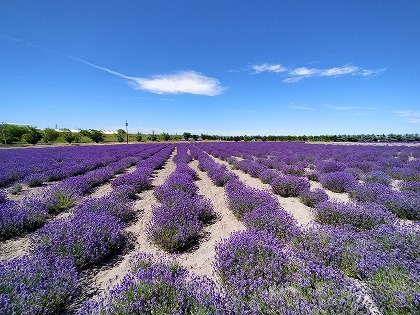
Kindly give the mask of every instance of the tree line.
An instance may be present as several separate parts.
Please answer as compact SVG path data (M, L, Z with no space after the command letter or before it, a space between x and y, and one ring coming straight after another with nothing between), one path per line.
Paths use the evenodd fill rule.
M407 142L420 141L420 134L381 134L377 135L373 134L341 135L304 135L300 136L286 135L271 135L267 136L255 135L251 136L245 135L227 136L203 134L197 135L189 132L185 132L181 135L171 135L165 132L157 134L153 130L151 134L143 134L139 132L136 134L128 134L122 129L118 129L116 133L112 135L106 135L103 131L94 129L82 130L74 132L66 128L56 130L51 128L39 129L34 126L22 126L2 123L0 126L0 132L1 142L6 145L23 142L31 144L37 144L42 140L46 143L62 142L75 143L86 142L86 138L96 143L107 141L107 142L144 141L204 141L282 141L317 142Z

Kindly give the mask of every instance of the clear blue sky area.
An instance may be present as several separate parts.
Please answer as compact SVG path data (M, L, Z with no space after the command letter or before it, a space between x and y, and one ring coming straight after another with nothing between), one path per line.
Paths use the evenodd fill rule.
M382 133L420 133L420 1L357 0L349 1L211 0L65 1L1 0L0 8L0 122L28 124L40 127L111 129L125 128L126 119L129 124L129 132L181 133L186 132L231 135L300 135Z

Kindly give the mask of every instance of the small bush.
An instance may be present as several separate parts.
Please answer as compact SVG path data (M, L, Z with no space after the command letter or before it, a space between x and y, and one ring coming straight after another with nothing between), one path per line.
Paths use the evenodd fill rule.
M383 206L375 203L365 203L361 204L332 201L326 201L319 204L314 208L315 212L315 220L320 223L334 225L349 225L357 229L368 230L378 225L395 222L396 217Z
M1 313L5 315L20 314L60 314L63 308L79 291L77 273L70 259L65 259L55 256L41 256L40 255L19 257L8 260L0 261L0 277L1 281L0 290L0 305Z
M310 189L310 184L307 179L291 175L287 175L285 176L279 177L272 180L271 185L274 193L283 197L297 197Z
M332 172L321 175L320 182L323 187L338 193L349 192L356 186L357 182L353 175L346 172L340 172Z
M322 189L316 188L315 190L311 191L307 191L302 194L301 194L299 198L301 202L307 206L311 207L315 206L321 202L326 201L328 200L328 196L324 190Z

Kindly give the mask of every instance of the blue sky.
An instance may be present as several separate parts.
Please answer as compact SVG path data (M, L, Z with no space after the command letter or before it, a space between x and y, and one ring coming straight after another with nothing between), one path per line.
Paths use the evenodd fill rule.
M420 133L420 0L303 1L246 0L120 1L63 1L1 0L0 5L0 118L1 122L29 124L41 127L112 129L124 128L127 119L130 132L181 133L185 132L231 135L256 134L299 135L381 133Z

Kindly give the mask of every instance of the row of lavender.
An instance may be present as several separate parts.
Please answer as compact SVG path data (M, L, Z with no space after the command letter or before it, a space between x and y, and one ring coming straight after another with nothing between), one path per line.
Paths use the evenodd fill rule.
M385 314L414 314L419 309L420 301L420 286L418 285L420 277L420 252L417 245L420 239L420 224L401 225L396 223L396 217L380 204L370 202L356 203L344 203L323 201L321 197L319 203L314 202L316 218L322 225L315 228L305 229L300 236L294 237L291 242L297 256L310 262L317 266L331 267L334 271L351 278L364 280L379 308ZM290 177L286 175L278 174L271 182L273 191L286 196L308 196L308 184L306 179L297 177L287 184L278 186L280 177L280 183L286 182ZM270 225L274 220L268 214L266 220L264 215L255 217L255 222L261 223L267 221ZM228 200L232 192L227 192ZM249 216L243 216L247 221ZM270 226L269 230L276 231Z
M35 193L29 194L20 201L15 201L7 199L7 190L0 191L0 239L5 239L22 234L40 227L46 222L48 218L69 209L83 196L90 193L94 188L107 182L116 175L122 173L129 167L157 152L163 148L163 146L155 146L143 147L142 151L138 153L138 148L125 152L129 155L105 166L99 167L94 170L86 172L85 174L71 177L72 171L72 166L68 169L62 168L62 173L66 178L56 183L43 188ZM104 153L103 160L111 160L116 157ZM91 146L90 156L87 157L89 161L91 155L97 154ZM135 151L137 155L132 155ZM85 148L83 152L87 152Z
M0 309L2 314L51 314L60 312L81 290L80 273L87 268L97 264L123 247L127 239L123 228L135 219L136 213L132 203L138 192L151 187L151 177L154 170L162 166L175 146L160 146L158 152L149 152L149 158L137 162L137 169L133 172L122 175L112 182L113 189L111 193L101 198L89 198L78 204L69 216L50 222L36 232L30 239L30 255L0 262L0 277L2 281L0 288Z
M211 202L200 195L197 195L198 187L194 182L198 177L197 173L187 165L191 160L191 156L187 153L187 149L186 145L178 145L177 149L177 153L173 160L176 164L176 169L168 178L165 183L154 190L154 195L161 204L153 208L152 213L152 219L148 226L147 232L150 239L156 244L170 253L184 251L198 242L202 232L203 225L209 223L216 217Z
M228 295L230 302L235 313L240 314L317 314L325 313L340 314L368 314L368 310L360 301L362 293L338 271L307 259L291 246L302 234L295 221L279 204L275 198L268 192L250 188L246 186L230 172L224 169L225 176L233 178L225 184L225 193L229 207L238 219L243 221L248 230L244 232L236 232L217 246L216 253L215 271ZM210 174L215 168L220 170L221 166L201 151L192 149L202 164L202 168Z
M375 203L384 207L376 207L378 216L386 216L380 208L384 208L403 219L420 220L420 160L416 159L420 154L420 148L404 148L372 147L340 146L341 152L334 146L329 146L328 150L323 146L299 144L271 144L251 144L247 148L241 144L237 145L217 144L212 143L200 146L205 150L215 156L223 159L254 177L258 177L265 183L271 183L274 192L284 197L299 196L305 204L312 205L316 202L327 200L326 194L319 190L309 192L310 185L307 179L320 182L324 188L338 193L347 192L354 201ZM398 190L391 187L395 180L399 181ZM233 155L241 156L245 160L237 160ZM268 147L272 147L273 153L267 151ZM239 148L246 148L244 152L239 152ZM404 150L409 153L401 154Z
M44 148L29 148L17 150L16 149L2 150L0 156L0 187L7 187L13 184L26 184L30 186L37 186L43 183L60 180L69 177L83 174L87 172L131 156L136 156L144 150L143 146L118 146L107 145L103 146L60 147Z
M84 304L80 314L128 314L132 313L145 314L234 314L227 299L211 280L193 275L174 260L162 255L155 256L145 253L136 253L130 259L130 269L118 285L108 290L108 292L97 299ZM194 181L199 179L197 173L187 165L192 160L185 145L178 145L174 160L176 168L163 185L155 187L154 194L160 203L152 208L152 217L147 227L148 238L161 248L170 253L178 253L188 250L201 238L203 225L211 222L216 217L210 201L197 194L198 188Z

